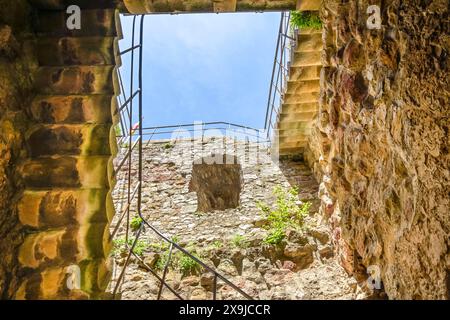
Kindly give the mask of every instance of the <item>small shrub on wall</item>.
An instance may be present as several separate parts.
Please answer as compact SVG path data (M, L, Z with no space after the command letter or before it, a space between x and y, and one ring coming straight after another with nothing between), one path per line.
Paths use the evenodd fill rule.
M285 237L287 228L302 228L305 216L308 214L311 204L307 202L300 202L298 196L298 189L294 187L286 190L279 186L274 188L273 194L274 194L276 198L275 206L271 206L267 204L260 202L257 205L260 210L266 215L268 223L266 227L269 232L264 241L268 244L279 244Z
M308 28L317 29L321 29L322 27L322 23L317 13L305 11L299 12L301 11L292 11L291 14L290 22L293 27L296 27L300 29Z

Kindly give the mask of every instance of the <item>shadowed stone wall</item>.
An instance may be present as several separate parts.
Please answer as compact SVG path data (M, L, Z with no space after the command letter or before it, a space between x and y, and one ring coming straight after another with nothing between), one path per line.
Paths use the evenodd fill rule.
M31 75L36 66L32 40L32 28L30 24L32 17L32 11L27 1L23 0L12 1L8 0L0 0L0 7L0 240L0 298L10 298L17 287L17 249L22 240L17 213L17 202L23 187L16 173L16 165L28 155L24 146L24 135L28 127L29 121L25 111L32 98L32 79Z
M193 191L197 193L198 202L197 211L202 212L207 212L215 210L223 210L238 207L242 185L242 172L240 164L237 162L237 158L233 156L219 155L219 160L224 159L216 163L217 156L214 156L200 159L193 164L192 177L189 186L189 191Z
M324 26L324 45L319 114L307 156L321 183L319 194L322 201L322 213L329 219L342 262L348 271L359 274L371 265L379 267L384 287L390 298L417 299L448 299L448 275L450 266L449 245L450 224L449 213L449 113L448 59L449 45L448 1L347 1L328 0L323 2L322 15ZM368 5L377 5L381 8L382 29L369 30L366 26Z
M191 0L183 1L177 0L173 1L157 0L122 0L121 6L123 11L125 11L136 14L149 13L191 12L218 12L253 11L277 11L295 9L298 1L296 0L214 0ZM317 2L317 0L310 0L304 2Z

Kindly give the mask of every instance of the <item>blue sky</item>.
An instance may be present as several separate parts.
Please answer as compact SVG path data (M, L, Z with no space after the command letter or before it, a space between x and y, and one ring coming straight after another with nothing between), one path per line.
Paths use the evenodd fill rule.
M269 85L272 70L280 13L237 13L231 14L150 15L145 17L144 86L144 126L168 125L198 121L226 121L259 128L263 128ZM125 38L119 43L122 51L131 45L131 34L132 16L122 16L122 27ZM129 64L129 54L123 57L122 72L127 86L130 81L126 69Z

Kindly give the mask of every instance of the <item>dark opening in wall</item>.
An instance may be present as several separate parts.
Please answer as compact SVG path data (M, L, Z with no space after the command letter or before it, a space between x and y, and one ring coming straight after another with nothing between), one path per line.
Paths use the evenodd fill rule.
M207 212L217 210L223 210L231 208L235 208L239 206L240 194L242 186L242 173L241 166L238 162L236 156L226 155L205 157L195 161L193 165L192 176L189 186L189 191L197 193L198 204L197 211L202 212Z

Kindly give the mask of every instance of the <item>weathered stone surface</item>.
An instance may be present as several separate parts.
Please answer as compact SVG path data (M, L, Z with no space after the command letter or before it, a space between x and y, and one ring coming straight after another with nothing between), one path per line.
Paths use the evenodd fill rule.
M292 258L295 262L297 267L301 269L306 267L313 262L314 259L313 254L316 248L316 247L310 244L302 245L295 244L290 242L284 249L284 253L287 257Z
M37 18L37 23L36 30L40 35L50 37L61 37L65 36L74 37L99 36L106 37L116 37L121 36L120 29L116 27L120 25L119 18L115 9L83 9L83 28L71 30L66 27L67 19L67 15L66 10L45 10L40 12ZM91 4L95 6L97 1ZM100 3L98 7L102 7Z
M96 123L103 124L112 122L112 110L114 105L117 109L117 104L114 97L110 95L86 95L84 96L38 96L34 99L30 109L31 115L36 122L46 124L66 123L70 124L91 123Z
M87 188L110 188L110 183L108 177L108 168L110 161L110 156L83 157L67 156L57 157L44 157L24 162L19 168L27 187L32 188L59 188L57 187L74 188L84 187Z
M197 211L202 212L208 212L216 210L223 210L231 208L235 208L239 206L239 199L242 186L242 174L241 165L237 162L237 158L233 157L227 157L227 155L219 156L219 162L215 164L216 156L203 158L193 164L192 177L189 183L189 191L196 192L198 204Z
M157 12L163 13L178 12L224 12L247 11L261 11L294 10L297 4L297 0L214 0L198 0L176 1L164 1L158 0L154 1L142 0L123 0L123 10L132 13L137 14ZM318 0L313 0L309 2L315 2L317 7Z
M394 299L447 299L449 290L449 195L449 149L448 130L449 124L448 55L449 50L447 18L448 14L448 1L415 2L394 0L381 3L382 26L378 31L365 28L367 16L363 14L371 3L367 1L347 2L323 1L322 17L324 21L324 68L321 81L320 114L313 130L309 151L306 156L320 181L321 210L334 230L332 237L343 264L348 271L358 274L370 266L379 267L386 295Z
M85 190L67 191L25 191L19 202L18 209L19 218L21 223L26 226L38 229L58 228L75 224L104 223L112 219L113 212L111 212L112 200L108 189L83 189Z
M25 135L29 125L26 113L26 109L32 98L32 75L36 69L36 59L34 55L33 41L24 41L25 38L33 40L30 15L31 9L28 1L20 0L14 1L0 0L0 239L0 299L10 299L19 286L17 252L19 246L22 241L21 228L18 222L17 209L18 194L24 189L16 171L16 165L28 156L24 147Z
M110 145L103 143L109 140L111 128L111 124L107 124L93 125L86 124L82 125L42 125L36 126L30 130L27 141L31 156L34 157L56 155L80 155L84 156L111 155Z
M47 66L39 68L39 69L36 75L36 87L41 94L67 95L86 94L110 94L114 91L113 82L115 67L111 66L77 66L59 67Z
M15 280L21 287L10 295L18 299L68 299L101 298L110 276L108 258L111 247L109 224L114 213L110 191L114 185L112 162L116 149L113 127L117 122L117 104L114 100L118 93L116 73L116 64L120 64L117 54L117 35L121 34L115 10L83 10L83 28L79 31L69 31L65 24L67 14L62 2L39 1L40 6L55 6L52 11L40 11L36 13L38 38L36 53L40 66L34 74L34 92L39 95L31 102L34 97L30 93L27 110L31 120L36 122L27 132L23 146L28 158L17 165L17 176L21 177L21 183L26 189L22 196L17 196L19 220L27 230L16 256L20 267L20 275ZM90 2L86 8L106 8L106 1ZM74 277L77 287L68 284L69 274Z
M74 65L112 65L116 64L116 54L119 50L118 49L117 39L114 37L104 37L98 36L96 37L72 37L50 38L44 38L39 40L37 49L38 51L38 59L40 64L49 66Z
M201 143L184 140L167 143L144 143L144 176L142 213L149 223L169 237L176 236L177 242L189 251L194 251L200 259L247 293L258 299L276 299L353 298L357 296L357 286L350 286L350 281L344 271L324 248L332 247L329 241L322 246L319 240L301 230L288 230L286 239L277 246L265 244L264 240L267 235L267 217L257 208L257 201L270 202L276 201L271 189L276 186L299 186L301 201L312 201L311 215L307 217L307 229L322 230L316 216L318 205L317 193L318 187L310 170L303 162L285 158L278 165L272 162L266 148L250 142L227 140L225 149L223 139L206 139ZM219 150L224 154L235 155L240 166L242 185L240 191L240 207L198 212L196 195L189 187L193 174L194 161ZM176 262L181 257L176 255L167 275L175 289L182 297L193 299L212 299L213 274L200 269L197 273L184 273ZM142 283L158 284L157 279L140 267L140 263L133 260L126 272L125 281L121 289L121 299L155 299L158 292L150 293ZM144 261L151 260L155 272L162 275L161 263L154 260L155 256L164 257L168 251L161 248L161 239L145 228L139 239L148 248L142 253ZM126 201L127 170L123 169L119 174L118 184L113 194L117 210L123 209ZM217 299L242 299L241 295L218 278L217 285ZM301 273L306 270L310 272L326 273L322 288L317 288L317 278L313 277L304 282ZM123 265L123 254L116 252L114 256L115 264L114 277L109 290L111 290ZM169 290L163 290L162 299L177 299ZM118 240L123 240L126 230L122 223L117 235ZM217 180L216 184L223 187L223 181ZM324 241L324 236L315 235ZM136 211L132 204L131 213ZM112 224L114 228L117 217Z

